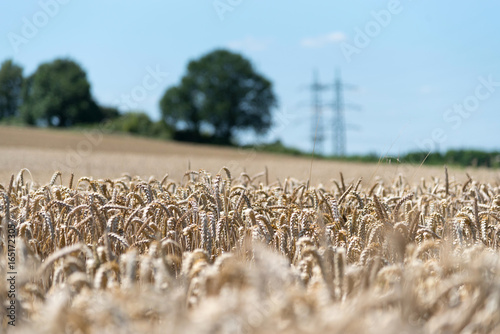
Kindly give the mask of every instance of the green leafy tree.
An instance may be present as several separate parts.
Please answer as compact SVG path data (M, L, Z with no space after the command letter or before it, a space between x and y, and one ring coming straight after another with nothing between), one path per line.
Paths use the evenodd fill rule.
M21 98L23 78L23 69L19 66L13 63L12 60L5 60L0 67L0 118L13 117L18 116L22 99Z
M158 121L156 122L150 119L146 113L139 111L125 113L114 119L108 124L108 128L113 131L122 132L143 136L153 137L167 139L171 137L170 129L163 120Z
M251 63L241 55L224 50L216 50L196 60L192 61L188 64L187 73L182 79L180 84L167 90L160 102L162 116L166 123L178 130L183 129L192 135L194 139L201 138L201 130L205 125L211 128L212 135L217 142L229 143L234 137L236 130L253 130L257 133L263 134L272 126L272 108L278 104L272 89L272 83L263 76L256 72Z
M23 91L23 96L24 102L21 109L21 113L24 120L30 124L44 123L50 126L67 127L75 124L88 123L94 123L103 120L104 116L103 110L97 106L91 95L90 88L90 84L84 71L76 62L68 59L58 59L51 62L42 64L38 68L35 73L26 80Z
M103 119L111 120L116 118L120 117L120 112L117 108L113 107L106 107L102 106L100 107Z

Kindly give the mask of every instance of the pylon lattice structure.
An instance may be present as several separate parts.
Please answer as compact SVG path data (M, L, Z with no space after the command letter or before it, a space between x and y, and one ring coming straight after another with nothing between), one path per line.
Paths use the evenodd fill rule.
M321 92L327 89L333 88L334 96L334 102L328 105L332 106L333 116L332 114L333 154L336 156L345 156L346 152L346 127L344 111L345 111L345 105L343 95L344 90L354 88L353 86L343 83L340 76L340 71L337 69L333 85L324 85L320 83L317 71L314 71L313 82L310 88L312 95L312 106L313 110L312 129L312 138L313 150L319 153L324 153L324 142L325 136L323 108L324 106L321 99Z
M333 116L333 149L334 155L339 156L344 156L346 152L346 142L345 119L344 112L343 89L343 84L340 77L340 71L336 70L336 75L333 86L334 90L335 98L333 106L334 115Z
M313 151L320 153L324 153L324 122L322 113L323 111L323 106L321 98L321 92L329 88L327 87L329 86L323 85L319 82L319 76L317 71L314 71L313 79L313 83L310 87L312 94L312 100L313 116L311 124L312 128L312 147Z

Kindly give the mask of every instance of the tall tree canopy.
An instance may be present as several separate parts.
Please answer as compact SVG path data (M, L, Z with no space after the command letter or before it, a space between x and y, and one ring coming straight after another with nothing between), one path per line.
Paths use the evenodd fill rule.
M82 68L75 62L68 59L56 59L54 61L40 65L34 74L25 81L23 92L23 96L24 102L21 109L21 113L24 120L29 124L44 123L51 126L65 127L80 123L91 123L101 121L104 117L104 113L97 105L91 96L90 87L86 74Z
M21 97L23 78L23 69L19 66L13 63L12 60L5 60L0 67L0 118L11 117L18 115L20 105L22 100Z
M202 127L208 125L212 130L212 136L220 142L230 142L237 130L246 130L250 129L260 134L264 133L272 126L272 117L271 110L277 103L270 81L255 71L251 63L241 55L224 50L216 50L196 60L189 62L186 74L179 85L169 88L165 93L160 102L162 116L166 123L178 130L188 131L194 137L200 137Z

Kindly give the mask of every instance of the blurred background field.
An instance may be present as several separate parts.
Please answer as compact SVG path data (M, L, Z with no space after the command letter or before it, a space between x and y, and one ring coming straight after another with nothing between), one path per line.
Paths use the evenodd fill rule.
M224 166L228 166L235 177L246 171L251 177L268 169L268 182L282 181L289 176L301 180L308 180L311 166L311 156L299 157L261 152L254 150L157 140L123 135L102 135L95 132L86 132L10 127L0 127L0 182L4 185L8 183L12 174L16 174L23 168L29 168L36 183L45 185L57 169L63 173L63 182L68 180L71 172L75 173L75 177L90 176L95 179L104 178L116 178L126 173L148 179L151 175L161 179L167 172L171 179L179 181L187 170L205 169L214 175ZM367 163L325 160L315 158L312 167L312 184L322 183L328 187L332 186L332 179L338 179L341 171L348 183L363 177L363 184L372 184L377 176L389 183L401 173L411 183L419 182L421 178L444 177L444 168L437 166L428 166L417 164L402 164L395 159L378 163ZM450 176L461 182L467 178L466 172L478 180L493 182L500 180L500 172L496 169L470 168L449 168ZM261 181L265 182L264 174Z

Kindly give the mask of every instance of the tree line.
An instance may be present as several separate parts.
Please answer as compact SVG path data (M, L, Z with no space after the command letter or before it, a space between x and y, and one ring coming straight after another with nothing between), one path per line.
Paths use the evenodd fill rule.
M278 105L271 81L256 71L252 63L241 55L227 50L219 49L206 54L198 59L190 61L180 83L167 89L159 102L161 113L158 121L153 121L144 111L123 112L112 106L100 106L91 94L91 85L84 70L76 61L66 58L57 59L40 65L33 74L24 77L23 68L9 59L3 62L0 68L0 123L17 123L35 126L64 128L75 126L87 126L106 121L109 129L144 135L190 141L230 144L235 143L238 132L248 130L263 134L272 126L272 109Z

